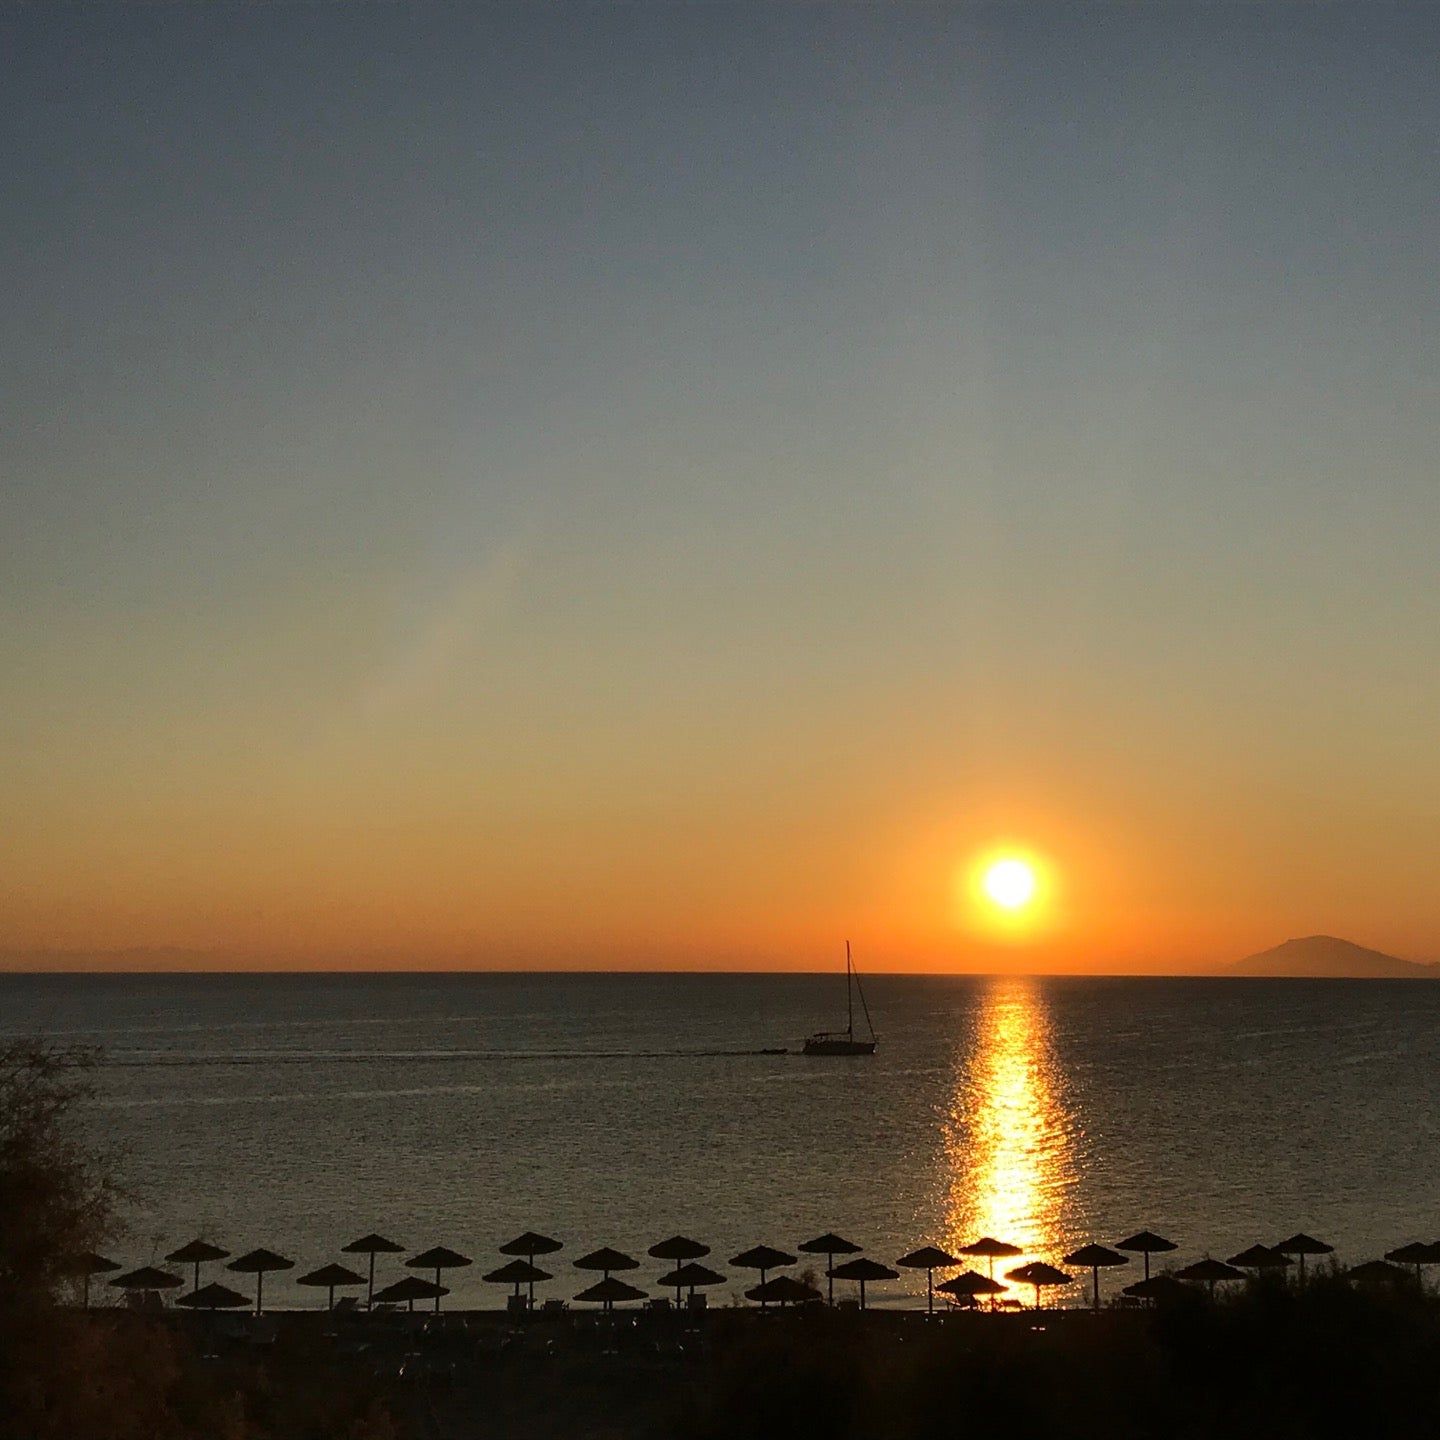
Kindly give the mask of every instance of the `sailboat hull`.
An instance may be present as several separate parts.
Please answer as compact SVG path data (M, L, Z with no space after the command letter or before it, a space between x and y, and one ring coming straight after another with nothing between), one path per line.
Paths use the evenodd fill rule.
M809 1036L804 1043L802 1053L807 1056L824 1057L845 1057L868 1056L875 1054L877 1041L861 988L860 997L870 1035L870 1040L856 1040L854 1033L854 1020L852 986L858 988L859 981L854 969L849 940L846 944L846 982L847 998L846 1011L847 1023L844 1031L818 1031Z
M813 1036L805 1041L802 1051L802 1055L822 1057L844 1057L873 1055L876 1049L876 1042L857 1040L846 1037Z

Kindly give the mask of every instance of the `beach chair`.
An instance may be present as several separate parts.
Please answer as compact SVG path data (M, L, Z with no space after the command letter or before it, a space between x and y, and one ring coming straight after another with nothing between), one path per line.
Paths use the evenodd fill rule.
M703 1292L697 1292L689 1295L686 1304L687 1311L692 1315L699 1315L705 1313L708 1308L708 1298Z
M507 1316L514 1318L522 1318L528 1315L530 1307L526 1295L513 1294L507 1297L506 1310Z

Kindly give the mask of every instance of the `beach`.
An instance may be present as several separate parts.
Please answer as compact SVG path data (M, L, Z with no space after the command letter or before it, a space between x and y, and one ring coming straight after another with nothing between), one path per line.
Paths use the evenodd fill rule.
M1154 1309L953 1315L938 1319L886 1313L721 1311L694 1327L674 1317L568 1318L515 1326L497 1313L452 1314L435 1324L408 1326L402 1317L368 1317L348 1326L319 1315L286 1315L261 1348L218 1331L213 1321L114 1312L100 1322L114 1326L178 1326L210 1379L245 1393L266 1385L311 1398L318 1413L344 1395L352 1413L392 1415L396 1434L434 1440L610 1440L614 1437L837 1435L889 1440L926 1434L1002 1433L1053 1437L1416 1434L1440 1415L1428 1376L1440 1319L1436 1299L1408 1287L1375 1291L1323 1275L1303 1293L1283 1286L1255 1286L1216 1305L1197 1290Z

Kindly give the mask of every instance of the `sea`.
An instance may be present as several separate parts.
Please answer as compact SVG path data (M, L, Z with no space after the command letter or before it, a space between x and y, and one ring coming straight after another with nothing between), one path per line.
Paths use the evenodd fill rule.
M812 975L577 974L0 976L0 1036L97 1047L96 1092L83 1121L110 1151L127 1197L113 1258L145 1264L199 1235L236 1253L262 1245L297 1260L296 1270L266 1279L268 1304L313 1307L318 1297L292 1280L374 1230L414 1252L444 1244L475 1262L445 1273L452 1306L498 1306L506 1291L483 1280L515 1233L537 1229L565 1245L539 1262L556 1277L536 1293L568 1299L595 1278L570 1264L587 1250L612 1245L643 1262L625 1277L649 1293L667 1264L647 1257L648 1246L679 1232L713 1247L708 1262L730 1278L709 1300L729 1304L759 1277L728 1265L731 1255L763 1242L798 1255L793 1273L825 1267L795 1246L833 1229L885 1264L926 1243L952 1250L987 1233L1022 1250L996 1270L1151 1228L1177 1243L1156 1265L1230 1253L1303 1230L1335 1245L1337 1263L1361 1262L1409 1240L1440 1238L1440 984L1423 981L883 976L864 981L879 1045L873 1058L806 1058L797 1052L807 1031L844 1024L844 978ZM870 1304L915 1305L925 1296L925 1272L868 1286ZM1140 1277L1140 1257L1101 1275L1104 1294ZM380 1281L405 1275L402 1256L380 1257ZM1089 1276L1056 1299L1085 1303ZM250 1278L213 1273L245 1290Z

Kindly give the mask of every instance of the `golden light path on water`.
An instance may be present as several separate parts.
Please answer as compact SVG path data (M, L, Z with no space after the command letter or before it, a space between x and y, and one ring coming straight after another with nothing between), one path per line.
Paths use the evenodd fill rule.
M1077 1179L1070 1121L1062 1100L1057 1059L1051 1041L1048 1014L1040 987L1028 978L993 980L981 1000L972 1045L959 1057L951 1111L944 1129L949 1178L947 1247L954 1252L983 1235L1020 1246L1023 1254L994 1261L994 1277L1038 1258L1057 1265L1076 1237L1067 1201ZM1034 1293L1022 1286L1013 1297L1031 1303ZM988 1274L988 1260L970 1260L971 1268Z

